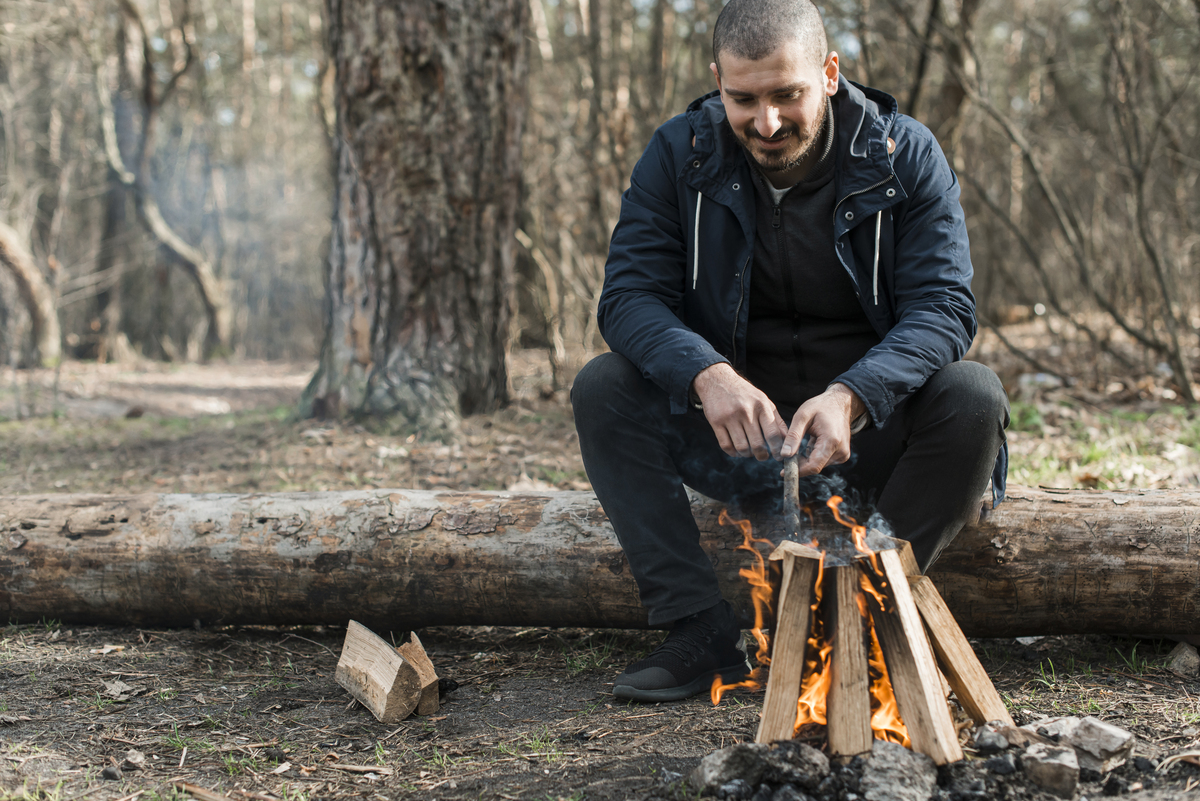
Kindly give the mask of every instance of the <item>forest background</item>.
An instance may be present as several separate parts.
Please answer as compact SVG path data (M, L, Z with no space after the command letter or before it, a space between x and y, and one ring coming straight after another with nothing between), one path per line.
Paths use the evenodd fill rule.
M55 0L2 0L0 9L0 246L0 361L12 370L13 418L39 412L19 392L21 369L73 360L184 364L216 359L313 362L321 352L330 294L344 288L330 269L330 223L336 192L339 76L327 53L328 8L316 0ZM840 0L823 6L831 41L847 76L887 91L936 133L962 182L983 335L975 354L998 367L1016 404L1016 429L1054 434L1057 409L1023 402L1062 389L1094 408L1168 412L1173 435L1158 451L1194 446L1200 319L1196 184L1200 91L1197 86L1200 4L1173 0L1080 0L1051 4L971 0ZM582 361L603 347L594 319L607 242L630 171L655 127L711 87L711 25L721 3L704 0L532 0L513 17L522 47L511 56L517 96L524 99L515 281L504 288L516 308L499 350L538 348L548 355L547 394L566 388ZM1113 483L1114 477L1081 468L1072 483Z
M711 28L720 0L0 0L0 494L270 493L394 487L445 490L587 490L565 391L582 362L603 348L594 317L608 239L630 171L655 127L711 88ZM1200 485L1198 199L1200 0L830 0L822 9L846 76L887 91L936 133L960 179L971 239L981 331L971 355L996 368L1012 398L1010 483L1126 490ZM714 708L705 698L650 712L613 703L608 684L621 666L647 653L655 636L621 631L441 627L420 632L440 672L459 683L441 716L412 719L387 733L360 708L349 708L333 677L339 629L208 626L164 632L44 618L0 627L0 799L183 799L178 780L247 798L680 798L681 775L715 747L754 736L759 700L749 693ZM398 421L360 415L366 403L335 407L312 389L337 299L354 298L338 227L339 189L358 163L347 109L383 114L402 105L370 94L346 103L357 55L343 34L363 32L371 14L482 20L509 48L499 55L522 152L513 170L474 163L480 183L502 176L512 194L511 274L493 293L512 306L489 349L500 355L499 383L449 437ZM1146 757L1200 746L1200 692L1163 663L1175 643L1096 635L975 641L977 651L1018 722L1050 714L1094 714L1134 732ZM1200 776L1183 764L1157 784L1152 763L1116 777L1149 801L1193 791ZM451 150L477 135L470 126L439 120L412 133ZM466 51L426 40L445 75L469 74ZM447 326L468 322L443 291L429 301ZM354 7L357 26L331 25L329 10ZM133 754L146 760L119 780L103 779ZM378 767L378 774L345 772L346 763ZM348 315L351 342L366 331ZM397 178L422 178L410 162Z

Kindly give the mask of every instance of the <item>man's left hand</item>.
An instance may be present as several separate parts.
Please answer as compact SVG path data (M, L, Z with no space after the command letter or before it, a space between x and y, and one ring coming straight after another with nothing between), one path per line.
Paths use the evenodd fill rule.
M842 464L850 458L851 424L865 412L865 406L860 398L844 384L834 383L825 392L808 400L796 411L783 444L782 457L787 458L797 453L800 443L806 434L810 434L813 443L809 455L801 457L799 464L799 476L815 475L831 464Z

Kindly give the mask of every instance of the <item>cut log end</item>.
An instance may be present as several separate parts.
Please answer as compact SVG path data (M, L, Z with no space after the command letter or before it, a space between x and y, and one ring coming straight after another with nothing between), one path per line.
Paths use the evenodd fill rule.
M387 724L398 722L416 711L420 714L432 714L438 710L438 679L431 663L418 638L414 634L412 641L398 648L394 648L357 621L351 620L348 625L342 652L335 674L335 680L381 722Z

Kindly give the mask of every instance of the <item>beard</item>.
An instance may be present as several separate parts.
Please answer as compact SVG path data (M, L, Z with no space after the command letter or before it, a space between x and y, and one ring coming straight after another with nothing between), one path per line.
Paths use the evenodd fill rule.
M736 137L747 153L760 169L766 172L784 172L800 165L811 156L821 139L820 135L823 129L828 108L827 100L805 131L801 132L800 126L792 124L782 128L772 137L766 138L757 133L752 122L742 132L736 132ZM755 146L758 141L777 141L792 139L792 146L779 150L762 150Z

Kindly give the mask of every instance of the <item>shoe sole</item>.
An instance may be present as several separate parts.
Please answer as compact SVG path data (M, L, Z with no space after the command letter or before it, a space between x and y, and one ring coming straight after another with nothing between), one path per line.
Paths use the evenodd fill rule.
M741 680L751 671L747 660L736 665L718 669L701 675L688 684L658 689L643 689L625 685L613 685L613 695L617 698L642 702L663 702L683 700L710 690L715 676L721 674L729 684Z

